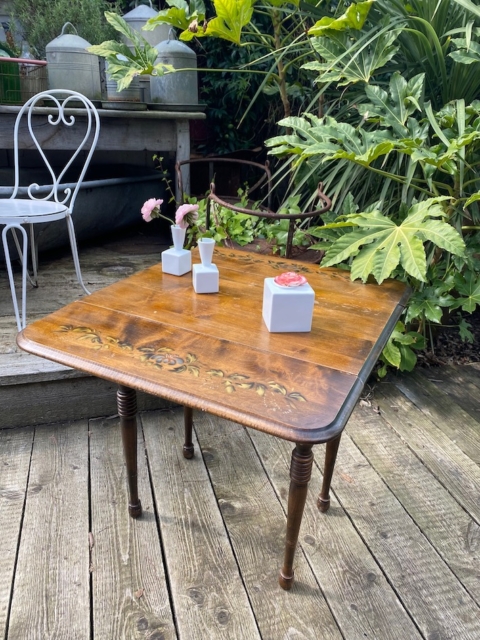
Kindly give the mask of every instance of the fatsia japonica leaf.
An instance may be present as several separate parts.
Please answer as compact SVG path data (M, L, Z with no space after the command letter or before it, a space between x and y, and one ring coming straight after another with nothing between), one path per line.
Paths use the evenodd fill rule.
M215 36L235 43L240 44L242 28L250 22L253 12L253 0L213 0L217 16L208 22L204 35L211 36Z
M371 273L380 284L396 269L400 266L411 276L425 283L427 266L425 250L423 243L427 240L455 255L463 255L465 247L463 240L456 230L443 219L439 220L433 219L444 215L440 202L446 198L433 198L413 206L404 220L398 224L378 211L349 215L344 217L357 227L352 232L344 234L328 249L322 262L323 268L351 259L351 279L361 278L364 283Z
M143 29L149 31L153 30L160 24L168 24L185 32L190 33L193 38L195 34L189 29L198 30L199 27L203 34L203 23L205 19L205 6L202 0L191 0L189 3L184 0L166 0L170 8L160 11L156 16L149 19ZM184 37L182 32L181 39L189 39Z
M354 3L349 6L345 13L337 18L328 17L326 16L322 18L315 25L309 29L308 34L312 36L322 36L328 30L332 30L343 31L350 28L360 30L363 26L374 0L369 0L364 2Z
M342 85L359 82L368 82L377 69L381 68L394 56L399 47L392 45L398 34L394 31L384 33L379 36L371 43L361 48L349 38L348 33L331 30L328 37L311 38L312 45L324 62L312 62L305 64L302 68L320 71L318 82L336 82Z
M389 89L388 93L378 85L367 85L364 90L370 102L359 105L359 113L371 121L377 122L384 126L391 127L401 139L410 135L407 126L407 119L417 110L421 110L420 104L422 99L425 74L419 74L407 82L399 72L395 72L390 78Z

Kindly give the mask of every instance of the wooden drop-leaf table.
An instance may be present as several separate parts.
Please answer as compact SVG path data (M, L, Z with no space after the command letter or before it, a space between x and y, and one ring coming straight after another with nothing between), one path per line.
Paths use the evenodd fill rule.
M192 409L203 410L295 443L291 462L285 554L279 582L285 590L293 585L293 562L313 461L312 446L326 442L324 477L317 505L322 512L328 510L330 485L341 434L368 377L403 310L410 291L399 282L387 281L380 286L350 281L349 273L339 269L320 269L315 265L219 248L213 256L221 274L219 294L194 294L190 274L179 277L163 273L159 264L89 295L27 326L16 338L21 349L119 384L117 396L129 488L129 512L134 518L142 515L137 486L137 450L136 389L157 395L185 406L185 457L192 458ZM309 333L269 333L262 318L263 279L286 271L296 271L305 275L316 293L312 329ZM195 250L192 261L199 262Z

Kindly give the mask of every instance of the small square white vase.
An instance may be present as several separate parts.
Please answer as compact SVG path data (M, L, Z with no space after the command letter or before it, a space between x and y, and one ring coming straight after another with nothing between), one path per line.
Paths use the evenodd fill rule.
M200 294L205 293L217 293L219 290L219 271L215 264L206 265L198 264L193 264L193 285L195 292Z
M191 253L189 250L172 248L162 252L161 256L162 272L177 276L181 276L191 271L192 267L191 258Z
M270 332L311 332L315 294L311 286L307 283L294 287L283 287L275 284L274 278L265 278L263 300L263 318L267 327Z

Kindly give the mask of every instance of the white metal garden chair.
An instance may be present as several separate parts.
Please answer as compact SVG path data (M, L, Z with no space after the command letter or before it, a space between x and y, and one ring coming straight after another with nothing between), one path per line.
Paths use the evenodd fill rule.
M67 90L50 90L36 94L23 105L17 116L14 129L14 150L15 182L12 195L9 199L0 199L0 224L5 226L2 232L2 239L16 320L19 331L26 326L26 283L27 277L36 288L37 282L38 260L34 229L35 224L54 221L62 219L66 220L77 279L86 294L90 293L83 282L79 261L72 215L77 194L90 162L98 140L100 125L98 112L90 100L78 92ZM33 126L32 116L45 115L45 121L35 122L36 132L41 131L41 140L49 140L48 125L52 125L52 134L56 128L65 128L65 132L76 124L80 132L81 140L65 166L59 171L52 167L43 150ZM25 136L27 127L30 140L38 151L50 175L49 183L46 189L36 183L30 184L25 190L25 197L18 197L20 188L19 133ZM11 231L22 265L22 299L21 314L19 310L7 238L8 231ZM74 188L61 186L67 171L74 166L78 168L79 175ZM27 255L28 237L23 225L30 225L30 248L32 267L32 276L27 271ZM82 152L86 154L86 158L78 165L73 165ZM21 246L16 231L22 232L24 246ZM42 109L37 108L46 100L49 107ZM81 107L81 112L67 112L71 108L77 109ZM80 122L77 122L77 113L81 115Z

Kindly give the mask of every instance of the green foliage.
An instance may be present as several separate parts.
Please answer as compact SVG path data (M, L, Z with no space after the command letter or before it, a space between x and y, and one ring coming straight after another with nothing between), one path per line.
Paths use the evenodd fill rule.
M67 22L71 22L75 27L79 35L94 45L108 39L116 39L116 31L109 26L104 17L104 13L111 6L104 0L54 0L11 0L10 7L12 13L21 24L25 39L39 58L45 58L45 46L52 40L60 35L63 25Z
M243 246L252 242L259 237L264 237L266 224L265 219L250 215L236 212L211 202L210 227L206 229L206 221L207 199L191 197L184 195L185 202L199 205L197 223L187 228L187 241L189 246L196 243L199 237L212 236L218 244L229 240ZM239 190L238 205L244 208L247 204L247 197L243 191Z
M386 375L388 365L393 366L401 371L412 371L416 365L417 357L414 350L420 350L425 348L425 340L423 336L417 332L413 331L406 331L405 325L401 322L398 322L387 343L379 359L384 363L376 373L381 378Z
M108 73L118 84L118 90L120 91L128 87L135 76L144 74L153 75L162 75L169 72L174 72L174 68L170 65L155 62L158 54L157 50L128 25L122 17L112 12L106 12L105 16L108 22L119 33L130 39L134 48L133 53L126 44L110 40L93 46L88 49L91 53L104 57L108 63Z
M388 277L401 265L408 275L422 282L426 282L427 263L424 242L429 242L455 255L464 256L465 247L463 239L453 227L442 219L446 215L441 203L448 198L437 198L426 200L411 207L406 218L399 225L379 211L349 215L344 217L356 230L344 234L329 247L322 263L323 267L332 266L353 257L351 264L351 279L360 278L365 283L371 273L380 285ZM325 225L327 229L332 225Z

